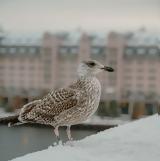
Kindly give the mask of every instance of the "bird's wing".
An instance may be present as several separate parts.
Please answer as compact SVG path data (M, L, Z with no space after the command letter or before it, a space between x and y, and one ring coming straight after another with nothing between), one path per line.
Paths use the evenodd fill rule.
M61 89L51 92L44 97L41 101L34 102L33 104L33 108L31 108L27 114L26 121L41 122L46 121L50 122L54 120L54 117L59 115L62 112L71 108L76 107L81 97L82 93L80 91L69 88L61 88ZM32 103L30 103L30 107L31 107ZM51 119L49 120L46 119Z

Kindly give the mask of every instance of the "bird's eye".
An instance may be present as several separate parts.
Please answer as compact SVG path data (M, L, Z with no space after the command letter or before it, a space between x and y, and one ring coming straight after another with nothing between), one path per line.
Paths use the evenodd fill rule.
M88 65L91 66L95 66L96 65L95 62L88 62Z

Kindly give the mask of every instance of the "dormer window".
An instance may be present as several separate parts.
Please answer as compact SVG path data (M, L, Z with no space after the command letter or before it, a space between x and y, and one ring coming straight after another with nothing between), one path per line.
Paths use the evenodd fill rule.
M91 54L99 56L99 55L103 55L105 50L105 48L103 47L92 47L91 50Z
M29 49L29 51L32 55L33 54L36 52L36 48L32 47Z
M19 50L20 53L25 53L25 48L23 47L22 46Z
M137 54L142 55L144 55L146 52L147 51L143 48L138 48L137 50Z
M0 49L0 53L4 54L5 52L6 54L7 49L5 47L1 47Z
M99 54L99 48L93 48L92 50L92 54Z
M134 50L130 48L127 48L126 50L126 54L129 55L130 55L134 54Z
M62 54L67 54L68 52L68 51L67 47L61 47L59 51L61 55Z
M157 49L156 48L153 48L149 49L149 54L152 55L156 55L157 53Z
M73 54L77 54L78 52L78 48L76 47L71 47L70 49L70 53Z
M9 53L12 54L16 53L16 48L15 47L12 47L9 49Z

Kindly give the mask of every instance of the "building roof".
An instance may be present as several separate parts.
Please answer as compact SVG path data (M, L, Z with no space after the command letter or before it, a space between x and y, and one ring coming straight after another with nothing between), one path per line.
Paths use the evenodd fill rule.
M142 30L137 31L133 33L132 33L127 42L128 45L131 46L143 46L141 45L146 46L159 46L160 48L160 33L146 31L145 29L140 29Z
M85 33L81 31L75 31L71 32L64 32L53 34L56 36L60 38L62 38L62 40L63 40L61 45L68 46L75 46L79 45L79 43L81 39L82 36L84 35L88 36L89 40L91 41L91 45L94 46L105 46L107 42L107 38L106 34L102 33Z
M43 34L41 33L1 33L0 36L1 45L10 46L41 46ZM160 33L150 32L143 29L127 34L125 33L121 35L125 35L127 39L127 45L130 46L159 46L160 48ZM78 31L68 32L60 32L53 34L55 36L61 38L62 45L67 46L75 46L79 45L79 44L81 37L84 33L84 32L77 30ZM105 33L87 33L84 35L87 35L90 41L92 46L106 46L107 44L107 34Z
M41 44L42 34L32 33L32 34L16 33L4 33L1 41L1 45L10 46L21 46L19 45L26 46L40 46Z

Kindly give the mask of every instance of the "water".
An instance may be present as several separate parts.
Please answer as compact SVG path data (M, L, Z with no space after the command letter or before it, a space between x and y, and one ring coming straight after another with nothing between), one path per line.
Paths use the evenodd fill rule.
M52 127L36 126L25 125L9 128L5 125L0 125L0 161L6 161L14 158L20 156L24 155L28 153L34 152L45 149L51 145L56 141L56 139L54 135ZM73 128L72 133L72 135L75 141L83 138L89 135L96 133L96 131L80 130L74 130ZM66 132L64 128L60 128L60 131L61 139L65 141L67 140Z

